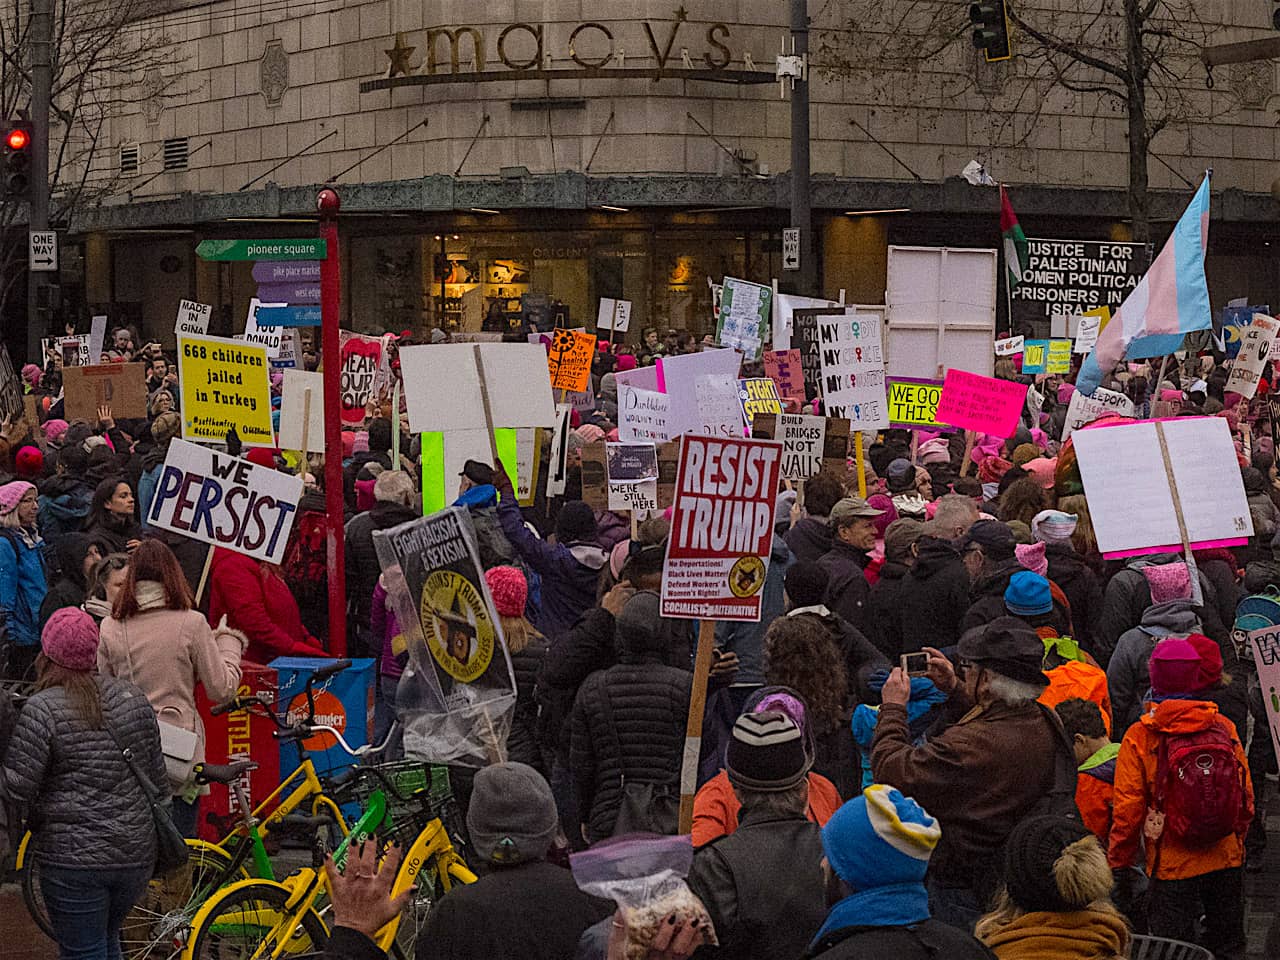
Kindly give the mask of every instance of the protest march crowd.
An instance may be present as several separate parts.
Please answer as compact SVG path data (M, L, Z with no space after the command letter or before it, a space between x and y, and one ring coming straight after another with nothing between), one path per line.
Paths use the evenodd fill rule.
M1244 872L1261 866L1280 717L1280 475L1269 362L1239 383L1278 324L1260 313L1236 358L1215 344L1126 361L1118 316L1068 372L1040 372L1027 339L994 360L994 377L953 370L899 419L878 350L866 349L872 375L824 349L817 374L788 377L751 318L772 312L743 288L707 345L648 329L637 342L570 331L520 331L478 346L387 336L365 386L342 398L345 583L329 580L320 427L298 426L290 379L318 363L306 346L297 371L265 368L236 351L226 374L192 379L190 338L172 356L117 329L91 369L142 364L143 408L84 407L60 352L20 368L22 398L0 442L0 572L6 684L0 692L0 852L31 832L21 856L63 960L256 955L257 941L202 954L199 912L141 952L129 938L131 912L173 874L171 833L207 837L232 780L267 760L260 744L211 764L219 705L249 712L249 675L273 663L283 673L331 654L330 591L346 596L346 656L367 669L373 724L345 716L348 740L387 747L361 764L426 763L444 771L456 815L447 836L475 875L430 898L415 930L417 960L440 958L1129 958L1143 937L1196 943L1221 960L1245 957ZM314 950L334 960L405 956L381 931L409 916L414 890L392 889L405 850L355 836L320 872L329 892ZM828 343L878 343L879 323L833 308L795 312L794 330L817 320ZM210 383L224 398L260 376L268 409L208 413ZM338 710L316 684L311 724ZM307 392L304 418L335 400ZM272 443L248 443L260 413ZM532 429L532 446L492 436Z

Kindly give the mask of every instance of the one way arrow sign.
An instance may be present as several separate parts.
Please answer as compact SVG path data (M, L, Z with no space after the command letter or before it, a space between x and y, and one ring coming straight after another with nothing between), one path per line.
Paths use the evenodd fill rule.
M58 248L56 231L29 231L29 239L28 262L29 270L35 272L56 272L58 268Z

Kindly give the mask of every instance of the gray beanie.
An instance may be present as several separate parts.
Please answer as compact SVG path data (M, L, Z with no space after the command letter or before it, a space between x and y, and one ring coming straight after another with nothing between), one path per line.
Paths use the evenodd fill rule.
M543 859L557 834L558 820L553 796L545 779L533 767L517 762L507 762L484 767L475 776L467 817L467 824L473 846L483 860L500 865L511 865Z

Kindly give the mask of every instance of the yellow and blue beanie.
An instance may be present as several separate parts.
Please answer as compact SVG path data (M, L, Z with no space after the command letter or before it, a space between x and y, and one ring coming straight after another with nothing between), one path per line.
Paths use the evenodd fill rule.
M840 808L822 830L823 847L828 862L837 875L857 891L899 883L922 882L932 853L941 836L941 829L937 821L913 800L892 787L875 783Z

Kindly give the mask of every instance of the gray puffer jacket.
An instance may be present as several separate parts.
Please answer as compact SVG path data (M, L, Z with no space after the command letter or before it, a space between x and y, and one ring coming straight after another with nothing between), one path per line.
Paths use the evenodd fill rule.
M1188 599L1175 599L1148 607L1142 617L1141 624L1123 633L1107 666L1108 691L1111 699L1114 736L1118 739L1138 719L1142 709L1142 699L1151 685L1148 664L1152 652L1159 640L1169 636L1184 637L1192 633L1203 633L1199 616Z
M26 805L35 837L35 855L44 863L70 869L152 867L157 852L151 810L139 784L107 729L92 730L76 711L64 688L52 687L34 695L21 711L4 763L4 776L14 801ZM104 723L135 756L140 768L156 784L167 783L155 714L143 693L129 681L95 676L101 695Z

